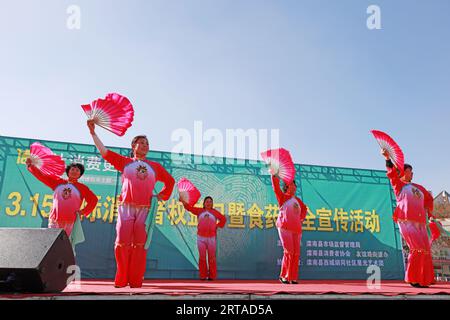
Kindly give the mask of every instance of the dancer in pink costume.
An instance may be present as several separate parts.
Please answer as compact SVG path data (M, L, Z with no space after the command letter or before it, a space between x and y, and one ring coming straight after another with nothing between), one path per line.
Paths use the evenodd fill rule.
M184 202L180 199L185 209L198 217L198 221L197 242L199 254L199 275L201 280L215 280L217 276L216 249L216 240L217 228L224 228L226 221L226 217L213 208L213 198L209 196L203 200L203 208L194 207Z
M406 242L410 250L405 277L405 281L415 287L427 287L435 282L434 273L434 269L432 259L430 241L427 230L427 219L433 218L433 199L429 192L422 186L411 182L413 177L412 165L404 164L404 174L400 177L398 172L390 158L389 153L382 148L381 153L386 158L387 175L392 185L396 196L397 206L394 212L393 219L399 226L401 235Z
M157 196L158 200L168 200L172 192L175 182L172 176L158 163L146 159L149 149L148 139L144 136L138 136L133 139L131 145L133 154L130 158L116 153L106 148L95 133L95 125L93 120L88 120L88 127L95 143L103 158L114 166L122 175L122 187L118 212L118 219L116 227L117 235L115 245L115 253L117 268L115 280L115 286L119 288L128 285L133 288L142 287L146 266L146 259L147 251L144 246L147 240L147 234L145 222L149 213L154 187L157 181L164 183L164 187Z
M307 208L303 202L297 197L295 195L297 189L295 181L285 186L283 192L280 187L280 179L276 176L272 174L272 185L280 207L279 214L276 224L284 251L279 281L285 284L297 284L300 254L300 245L302 233L302 225L307 213Z
M31 159L27 158L26 164L29 171L39 180L54 191L53 198L53 205L49 215L48 228L60 228L65 230L67 235L70 236L78 214L88 216L96 207L98 200L97 196L85 185L77 181L84 174L84 165L77 163L73 163L67 166L66 171L68 178L67 180L55 175L48 175L41 172L37 167L33 165ZM86 200L87 205L84 209L80 210L83 200Z

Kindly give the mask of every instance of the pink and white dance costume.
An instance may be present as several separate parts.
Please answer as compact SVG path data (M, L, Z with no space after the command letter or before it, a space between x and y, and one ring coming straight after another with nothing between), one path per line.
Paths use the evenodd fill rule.
M404 182L400 178L396 168L390 160L386 160L387 174L396 195L397 206L394 212L393 219L398 225L402 236L406 242L410 250L405 277L405 282L422 286L428 286L435 282L430 242L427 231L427 219L432 218L433 204L433 198L423 186L417 184Z
M70 181L54 175L47 175L43 173L34 165L29 165L28 169L35 177L49 187L54 191L53 198L53 205L49 215L48 226L50 228L61 228L65 230L67 235L70 237L78 212L83 215L88 216L96 207L98 200L97 196L85 185L76 181ZM84 209L80 210L83 200L86 200L86 205Z
M124 287L128 285L134 288L142 287L146 266L146 259L147 251L144 247L147 239L147 235L145 227L145 222L149 213L154 187L157 181L164 183L164 187L159 194L159 198L163 200L168 200L172 192L175 182L173 178L159 163L147 160L139 160L135 158L126 157L109 150L107 152L103 158L113 165L116 169L122 173L122 187L118 212L118 219L116 227L117 235L115 245L115 253L117 268L115 279L115 287Z
M209 209L194 207L186 203L183 203L185 209L198 217L197 237L197 242L199 254L199 276L201 280L208 279L215 280L217 276L216 249L216 242L217 228L224 228L227 218L218 211L214 209Z
M289 281L297 281L298 277L300 253L300 245L302 233L302 225L307 213L307 207L297 196L290 196L283 192L280 187L280 181L278 177L272 175L272 185L280 208L276 224L284 251L281 270L280 274L280 278Z

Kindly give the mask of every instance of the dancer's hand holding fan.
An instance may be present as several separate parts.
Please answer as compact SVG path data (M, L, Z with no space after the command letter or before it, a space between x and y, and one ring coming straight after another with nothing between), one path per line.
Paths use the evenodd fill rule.
M291 184L295 177L295 169L293 161L291 156L288 150L281 148L277 149L268 150L260 154L265 163L269 165L269 174L278 176L281 179L287 184Z
M431 233L431 237L430 242L431 244L440 237L441 233L438 224L441 224L437 221L430 220L429 224L429 228Z
M30 147L30 156L26 161L27 166L33 165L39 169L42 173L46 175L50 175L61 176L65 171L66 166L64 161L60 156L55 154L48 148L37 142L34 142Z
M397 143L387 134L381 131L375 130L371 130L371 132L375 138L382 150L382 155L391 160L400 173L400 176L402 176L404 171L404 155L401 149Z
M191 206L195 205L200 198L201 194L194 184L186 178L182 177L178 182L177 185L181 202L187 204Z
M131 125L134 118L134 110L132 105L126 97L116 93L110 93L103 99L98 99L87 105L82 105L82 108L88 117L88 119L93 121L96 124L105 129L110 131L119 136L123 136Z

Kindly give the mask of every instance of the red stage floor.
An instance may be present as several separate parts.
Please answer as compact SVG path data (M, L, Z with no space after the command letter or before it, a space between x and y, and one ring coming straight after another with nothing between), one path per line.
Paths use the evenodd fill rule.
M128 287L118 289L114 287L112 280L84 280L77 284L73 283L60 294L33 294L29 295L17 294L0 295L0 298L12 299L31 298L47 298L52 297L57 298L70 297L97 296L90 298L132 296L139 297L150 296L163 298L180 298L194 296L198 298L212 296L218 296L222 299L229 297L238 298L241 294L243 299L248 299L249 295L253 297L257 296L261 298L265 297L302 298L302 296L317 296L317 298L333 295L358 296L364 296L369 297L373 295L389 297L402 296L433 295L448 296L450 299L450 282L440 282L428 288L414 288L400 281L383 281L379 289L373 289L367 288L366 281L354 280L350 281L324 280L320 281L314 280L304 280L296 285L284 285L276 281L240 280L220 280L208 282L193 280L146 280L142 288L132 289Z

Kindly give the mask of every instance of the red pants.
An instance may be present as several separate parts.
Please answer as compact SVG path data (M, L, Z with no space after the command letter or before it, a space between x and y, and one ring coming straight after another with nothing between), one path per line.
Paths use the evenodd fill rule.
M145 222L149 211L149 207L137 207L125 204L118 207L118 219L116 227L117 236L115 246L115 254L117 269L115 279L115 285L118 287L124 287L128 285L133 288L142 287L146 266L146 257L147 251L144 247L147 238L147 234L145 228Z
M426 227L426 225L414 222L408 222L399 222L400 233L408 245L410 252L409 254L405 277L405 281L409 283L417 283L423 286L428 286L435 282L434 273L434 269L432 259L430 243Z
M74 223L66 222L60 222L49 219L48 222L48 228L59 228L64 229L68 237L69 235L70 237L73 227L74 227Z
M299 265L300 253L300 249L301 233L296 233L283 229L279 228L278 230L280 238L284 251L280 276L282 278L289 281L296 281L298 278Z
M216 237L204 237L198 236L197 242L199 254L199 273L200 279L204 279L209 278L214 280L217 276L216 255ZM208 265L206 264L208 259Z

